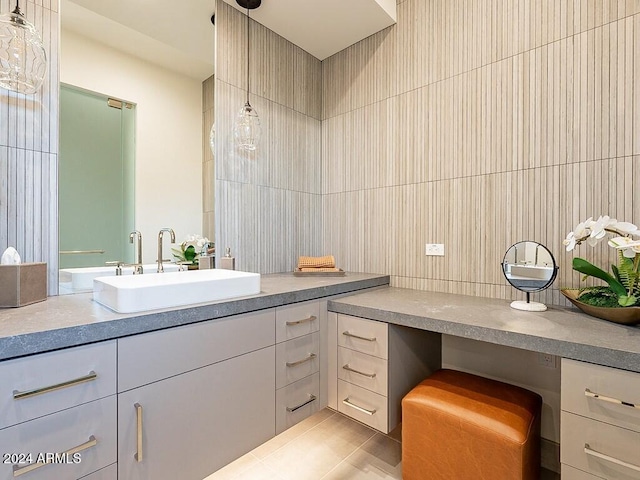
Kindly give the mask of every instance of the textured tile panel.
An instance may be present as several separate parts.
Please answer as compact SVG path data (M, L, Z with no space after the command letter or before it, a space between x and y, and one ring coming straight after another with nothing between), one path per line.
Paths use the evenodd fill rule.
M533 296L548 304L566 304L558 288L579 285L579 276L570 269L572 256L583 256L602 266L614 260L611 249L601 244L595 250L585 245L568 254L560 242L579 221L602 214L640 223L637 179L640 112L640 70L638 58L640 18L640 1L579 2L468 0L429 2L406 0L399 4L399 23L378 35L380 42L371 37L323 61L322 193L324 218L323 249L345 260L346 268L391 274L393 285L455 293L504 298L524 297L506 284L500 266L505 250L518 240L536 240L550 247L561 269L553 289ZM425 243L445 243L445 257L424 257ZM380 89L371 79L385 77L390 71L394 78L391 89Z

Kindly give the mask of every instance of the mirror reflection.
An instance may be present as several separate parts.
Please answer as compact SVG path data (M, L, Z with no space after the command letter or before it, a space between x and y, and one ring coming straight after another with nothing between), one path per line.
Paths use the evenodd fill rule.
M134 131L131 136L133 164L126 180L134 182L131 189L123 189L121 197L109 200L107 208L104 200L102 178L122 176L104 159L110 143L106 136L107 128L101 120L87 119L97 125L99 151L84 156L86 163L97 162L102 171L98 178L82 177L81 170L96 171L84 165L82 155L74 160L80 169L65 165L65 153L61 147L59 181L60 194L63 199L69 185L79 186L76 199L69 204L83 203L83 214L71 214L78 222L60 222L60 250L64 252L85 251L106 251L102 253L73 254L60 253L60 266L101 266L110 261L134 262L134 248L129 242L129 231L138 230L143 234L143 263L153 265L157 256L157 235L161 228L168 227L175 231L177 245L189 235L199 235L213 239L213 157L208 145L208 137L213 118L214 28L210 21L215 2L199 2L184 12L164 0L158 0L152 9L120 0L61 0L60 12L61 24L60 81L68 88L91 95L122 100L133 105ZM78 124L87 111L67 109L64 117L77 124L65 127L61 117L61 128L70 133L64 142L68 145L81 144L85 138ZM167 242L163 257L171 259L171 245ZM88 228L88 222L96 220L101 228ZM106 207L110 214L108 218L100 212ZM109 246L102 240L110 238Z
M523 241L515 244L508 249L505 255L502 265L504 274L508 282L517 289L527 292L533 292L542 290L546 288L553 282L557 271L554 258L551 253L545 246L533 241Z

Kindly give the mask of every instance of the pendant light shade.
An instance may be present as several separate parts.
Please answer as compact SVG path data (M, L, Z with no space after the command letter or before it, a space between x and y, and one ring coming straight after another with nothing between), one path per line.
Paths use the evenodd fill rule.
M249 151L255 151L261 137L261 129L260 120L256 111L247 100L244 106L239 112L234 125L234 138L236 143L239 147Z
M255 151L261 137L261 126L257 111L251 105L249 101L250 79L250 33L249 10L256 8L260 5L260 0L237 0L237 3L244 8L247 8L247 81L246 100L245 104L240 110L235 120L233 132L236 145L240 148L249 151Z
M13 91L25 94L32 94L38 91L43 83L47 68L47 61L42 39L34 25L27 21L19 6L19 1L17 0L15 9L11 13L0 15L0 87Z

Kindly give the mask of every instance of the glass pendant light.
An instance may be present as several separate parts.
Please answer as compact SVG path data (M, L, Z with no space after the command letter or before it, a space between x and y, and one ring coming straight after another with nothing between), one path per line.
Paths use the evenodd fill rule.
M214 160L215 158L215 117L213 122L209 134L209 144ZM211 22L215 27L215 14L211 16ZM211 91L215 91L215 77L214 80L214 87ZM214 66L215 64L215 50L214 52ZM215 40L214 42L214 51L215 49ZM215 104L215 96L214 98L214 106Z
M260 120L256 111L251 105L249 101L249 82L250 78L249 73L250 55L250 25L249 10L257 8L261 2L260 0L236 0L240 6L247 9L247 79L246 102L237 115L233 131L236 144L241 148L250 151L254 151L259 143L261 135L261 129Z
M16 0L16 7L11 13L0 15L0 87L13 91L25 94L32 94L38 91L43 83L47 68L47 61L42 39L34 25L27 21L19 6L19 0Z

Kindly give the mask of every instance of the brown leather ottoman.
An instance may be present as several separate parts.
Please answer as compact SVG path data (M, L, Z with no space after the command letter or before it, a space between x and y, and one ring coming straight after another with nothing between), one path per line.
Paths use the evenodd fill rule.
M540 419L542 400L539 395L519 387L458 371L442 369L436 372L409 392L402 401L402 464L403 480L480 480L538 480L540 469Z

